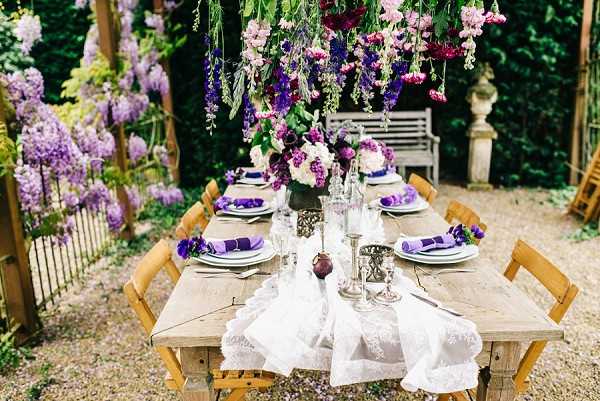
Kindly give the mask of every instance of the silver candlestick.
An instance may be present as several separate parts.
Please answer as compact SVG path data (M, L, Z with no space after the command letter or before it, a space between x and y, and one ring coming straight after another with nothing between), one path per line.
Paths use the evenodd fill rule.
M386 275L384 280L385 284L385 288L373 297L373 300L378 303L385 305L390 305L398 301L402 298L401 295L392 289L392 284L394 273L395 267L394 256L385 256L383 262L382 267Z
M343 288L341 288L339 292L341 296L352 299L356 299L360 298L362 293L359 275L358 253L359 251L358 244L359 246L359 241L362 236L361 234L352 233L348 233L345 237L349 239L352 255L352 271L350 280L347 280Z
M356 311L363 312L368 312L374 310L377 306L367 299L368 292L366 286L366 280L368 273L369 267L370 257L366 256L360 256L361 287L361 296L359 300L355 302L353 306Z

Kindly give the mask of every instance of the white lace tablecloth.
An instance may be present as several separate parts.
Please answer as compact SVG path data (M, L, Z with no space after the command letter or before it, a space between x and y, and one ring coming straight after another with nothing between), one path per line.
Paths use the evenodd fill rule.
M315 236L298 242L298 261L295 271L271 276L228 324L226 332L222 339L222 352L225 358L221 368L227 370L261 369L288 376L294 368L330 371L330 385L335 386L385 379L402 378L401 385L408 391L423 390L434 393L447 393L477 386L478 366L474 359L482 350L482 342L473 322L439 310L411 296L411 292L427 296L397 269L393 288L403 295L402 299L391 307L382 306L371 312L361 313L354 311L350 302L338 296L338 287L350 270L349 247L342 244L341 238L328 238L328 244L337 244L334 249L327 249L334 261L334 271L322 281L312 273L311 259L319 251L319 241ZM381 284L369 283L370 290L380 290Z

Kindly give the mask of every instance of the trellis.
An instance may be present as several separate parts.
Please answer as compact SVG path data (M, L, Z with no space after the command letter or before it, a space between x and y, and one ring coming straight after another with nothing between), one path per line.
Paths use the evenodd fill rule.
M579 53L578 83L575 100L575 108L572 131L571 150L571 165L570 184L578 184L582 173L591 160L595 150L600 142L600 0L584 0Z
M70 241L63 246L55 246L46 234L32 239L31 233L25 232L17 194L17 184L12 174L0 175L0 333L14 332L17 343L21 343L37 331L40 326L37 311L57 302L63 291L82 276L88 266L98 259L112 238L106 227L100 221L105 219L104 210L94 212L81 208L74 217L76 227ZM114 69L117 60L119 29L115 14L114 0L96 0L95 4L99 35L100 50ZM162 97L162 104L166 115L165 126L170 164L169 170L175 182L179 180L178 162L179 154L175 133L171 90ZM124 128L121 124L113 129L116 146L115 163L124 173L128 166ZM116 192L121 204L125 206L125 227L122 233L125 238L132 238L135 232L134 227L135 216L123 186L118 186ZM14 141L15 133L8 130L9 125L0 92L0 135L10 135ZM52 198L43 201L64 205L61 195L60 183L56 182ZM153 0L154 12L163 14L163 0ZM162 60L163 68L169 73L168 60Z

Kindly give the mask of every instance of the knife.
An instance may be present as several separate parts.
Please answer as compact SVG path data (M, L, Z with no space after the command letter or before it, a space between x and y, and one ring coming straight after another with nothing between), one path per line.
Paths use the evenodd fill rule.
M425 297L418 295L414 293L410 293L413 297L434 307L451 314L458 317L462 317L463 315L451 309L446 308L441 306L437 303Z

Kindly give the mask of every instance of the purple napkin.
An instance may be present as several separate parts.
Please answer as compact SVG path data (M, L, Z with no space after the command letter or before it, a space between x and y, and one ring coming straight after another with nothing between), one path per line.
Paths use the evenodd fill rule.
M427 238L412 240L407 240L402 242L402 248L403 252L408 253L415 253L421 251L426 251L431 249L442 248L450 248L456 246L456 240L452 234L443 234Z
M234 239L226 240L216 240L212 241L207 244L210 253L220 255L222 255L235 250L238 251L244 251L261 249L264 244L264 240L262 236L253 236L249 237L242 237Z
M372 172L368 174L368 177L374 178L377 177L382 177L387 175L388 173L388 167L384 168L384 169Z
M245 171L244 173L244 177L248 178L253 179L261 178L263 175L263 173L259 171Z
M228 210L231 205L240 208L249 208L260 207L264 204L264 200L261 198L239 198L233 199L227 196L222 196L214 202L214 206L215 210Z
M404 186L404 193L398 193L386 196L380 198L380 204L387 207L403 205L413 203L416 199L418 194L415 188L412 185L408 184Z
M252 208L259 207L263 206L264 200L261 198L237 198L233 200L233 205L238 208L240 207L243 208Z

